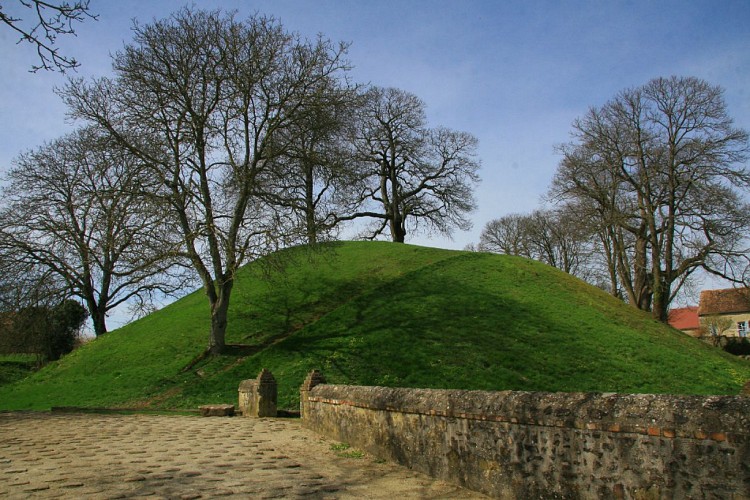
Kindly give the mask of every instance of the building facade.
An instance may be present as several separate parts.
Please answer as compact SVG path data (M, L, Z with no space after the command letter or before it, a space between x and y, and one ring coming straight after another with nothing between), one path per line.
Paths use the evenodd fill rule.
M708 290L702 291L700 297L700 304L698 308L698 314L701 325L706 335L717 335L741 337L747 337L750 332L750 288L731 288L730 289Z

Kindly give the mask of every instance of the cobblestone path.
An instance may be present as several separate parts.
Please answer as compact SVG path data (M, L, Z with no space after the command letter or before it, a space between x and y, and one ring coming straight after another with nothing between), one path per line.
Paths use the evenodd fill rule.
M221 497L254 498L486 498L481 495L448 484L390 463L383 463L371 457L354 458L332 448L333 443L303 428L298 419L207 418L184 416L65 414L36 413L0 413L0 498L165 498L188 499Z

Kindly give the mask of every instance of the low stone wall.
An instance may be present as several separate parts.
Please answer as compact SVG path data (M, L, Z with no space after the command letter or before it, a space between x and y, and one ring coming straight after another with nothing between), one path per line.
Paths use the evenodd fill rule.
M326 436L431 475L500 498L750 498L750 448L747 435L750 428L750 398L578 393L544 393L406 389L310 384L311 376L301 390L304 425Z

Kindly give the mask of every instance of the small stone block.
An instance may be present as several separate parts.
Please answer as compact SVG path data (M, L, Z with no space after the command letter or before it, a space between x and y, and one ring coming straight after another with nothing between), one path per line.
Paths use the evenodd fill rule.
M233 416L235 412L235 406L227 404L222 404L220 405L204 405L199 407L200 412L202 416L207 417L220 416L218 417L229 416Z
M662 432L662 436L666 438L675 438L676 434L674 429L663 429Z
M661 434L661 430L657 427L648 427L647 432L648 435L651 436L660 436Z
M696 430L694 434L695 438L698 439L707 439L709 434L701 430Z
M617 433L621 432L621 428L620 424L610 424L607 429L609 432L613 432Z

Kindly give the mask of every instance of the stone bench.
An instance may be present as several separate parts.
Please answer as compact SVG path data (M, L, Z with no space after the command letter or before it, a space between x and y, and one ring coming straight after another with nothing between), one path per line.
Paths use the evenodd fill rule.
M234 416L235 412L235 406L227 404L218 404L216 405L204 405L199 407L200 412L201 416L207 417L220 416L218 417L230 416Z

